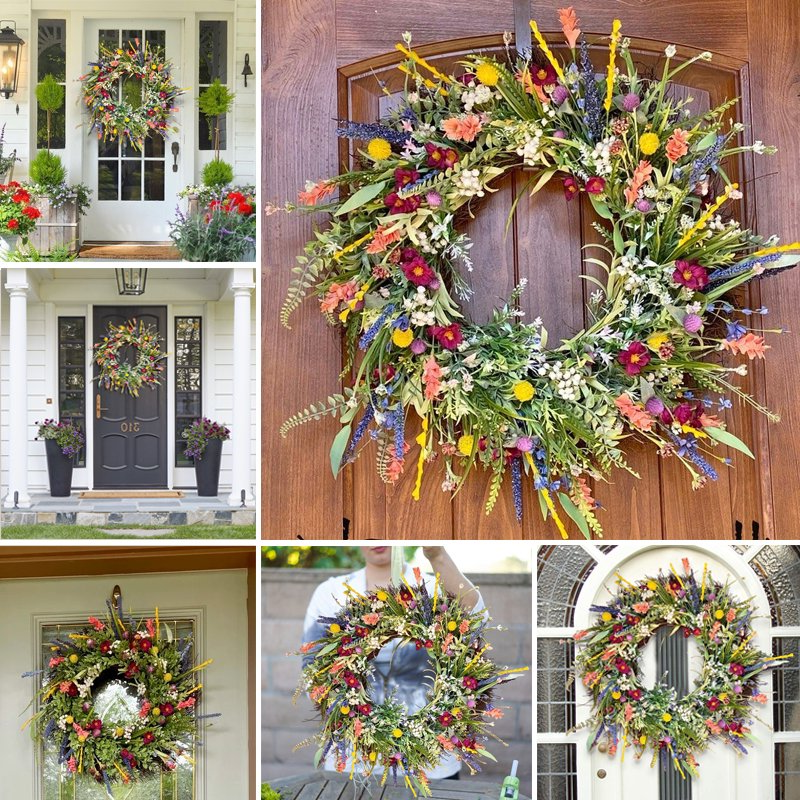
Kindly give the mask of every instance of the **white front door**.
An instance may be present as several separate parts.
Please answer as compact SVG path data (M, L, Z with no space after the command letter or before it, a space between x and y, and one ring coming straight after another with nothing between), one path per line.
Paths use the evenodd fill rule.
M30 800L104 800L106 791L92 781L74 791L72 780L61 777L55 759L42 759L27 730L20 730L23 723L33 712L29 707L35 691L35 678L20 679L22 673L40 668L43 650L56 628L84 624L89 615L105 618L105 602L117 584L122 589L124 608L135 619L152 615L157 604L161 620L194 631L198 663L212 657L214 661L204 672L201 714L221 713L206 730L201 728L194 766L184 765L179 786L166 795L159 775L140 785L115 787L114 799L159 800L176 797L182 800L248 800L247 575L245 570L216 571L0 581L0 640L9 644L0 665L0 751L2 755L2 797Z
M653 751L647 750L640 760L634 758L632 747L622 760L620 751L612 757L596 748L588 753L584 741L577 744L577 760L579 797L590 800L679 800L684 797L700 798L715 797L736 800L755 798L762 800L772 797L773 751L770 728L756 721L752 729L759 742L748 747L749 755L741 757L730 747L718 742L698 757L700 777L692 780L691 794L686 794L679 776L675 787L659 787L659 766L649 767ZM589 627L593 617L588 608L593 604L604 604L616 590L615 572L630 582L668 570L671 563L681 571L681 559L688 558L696 574L701 574L705 563L715 579L723 583L730 580L732 594L743 600L754 596L757 611L753 625L758 646L769 653L771 649L769 608L763 590L748 564L733 552L692 546L643 548L620 545L613 552L613 570L595 570L583 589L576 611L575 623L578 629ZM652 687L660 677L656 664L657 641L655 635L644 648L641 660L644 686ZM587 718L591 707L589 693L578 683L578 725ZM699 654L693 642L687 654L690 690L700 668ZM772 718L772 705L758 706L759 719L769 722ZM585 739L590 735L585 727L574 734Z
M183 97L178 97L173 123L179 127L178 133L169 133L166 140L159 135L148 136L142 152L120 141L99 141L95 131L85 137L83 168L84 181L92 190L92 203L82 223L83 241L165 242L169 239L168 220L173 218L178 199L177 193L186 184L183 175L183 124L192 124L192 108L187 108ZM84 56L87 64L97 60L101 44L111 49L124 47L138 39L142 44L160 48L172 65L172 74L175 84L182 89L181 76L182 50L181 23L174 20L86 20L84 34ZM83 125L88 123L84 114Z

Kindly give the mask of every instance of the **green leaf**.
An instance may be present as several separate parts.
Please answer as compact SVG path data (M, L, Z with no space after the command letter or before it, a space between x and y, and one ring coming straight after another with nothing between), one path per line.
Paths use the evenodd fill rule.
M341 216L354 210L369 202L381 193L385 187L385 181L373 184L368 184L357 191L346 200L335 214L334 216Z
M720 428L712 427L707 427L703 429L709 436L733 449L740 451L755 461L754 455L744 442L728 431Z
M542 492L537 490L537 496L539 500L540 507L543 519L546 521L548 516L548 510L547 505Z
M611 220L613 219L613 215L606 203L598 199L594 194L590 194L589 196L592 205L596 213L602 218Z
M711 146L716 140L717 136L716 130L712 130L703 137L698 143L694 145L694 151L704 150Z
M576 524L586 539L590 539L591 537L587 521L569 496L562 492L558 492L558 496L559 500L564 510Z
M337 477L340 470L342 457L349 441L352 428L352 424L348 424L341 429L334 439L330 451L330 460L333 476Z
M317 751L314 758L314 769L318 768L320 762L321 762L324 751L324 747L320 747Z
M615 251L621 255L624 255L624 241L620 230L618 225L614 223L613 234L613 240Z
M477 747L476 750L481 756L490 760L496 762L496 758L490 753L481 747Z

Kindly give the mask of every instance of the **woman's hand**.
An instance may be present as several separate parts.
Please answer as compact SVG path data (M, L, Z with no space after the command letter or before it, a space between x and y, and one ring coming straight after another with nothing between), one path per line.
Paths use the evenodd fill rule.
M426 559L430 562L432 566L435 566L437 562L440 562L442 558L447 555L445 548L441 546L435 547L427 547L423 546L423 553Z
M449 555L444 547L423 547L423 553L430 563L434 570L439 576L442 587L451 594L460 598L461 605L467 610L472 610L478 602L479 594L473 585L463 574Z

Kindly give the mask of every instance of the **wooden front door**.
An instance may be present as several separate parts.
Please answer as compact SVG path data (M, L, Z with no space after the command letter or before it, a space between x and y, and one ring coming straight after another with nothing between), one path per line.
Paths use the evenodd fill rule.
M311 218L275 214L264 224L264 536L340 537L345 528L354 538L427 536L437 538L553 537L555 530L543 521L531 488L525 498L525 519L520 525L514 517L509 480L491 517L483 514L489 479L474 470L466 487L453 499L438 490L444 473L435 463L426 470L421 502L412 502L413 469L394 488L382 485L368 451L336 482L327 467L330 442L340 427L330 416L279 439L278 428L289 415L340 390L341 348L312 301L294 316L291 332L279 327L279 307L291 276L290 267L312 233ZM465 51L502 49L502 31L528 31L528 19L535 18L555 46L563 42L556 15L559 2L493 2L491 14L482 14L468 1L378 4L364 0L311 0L303 4L266 4L263 15L265 152L263 179L267 197L277 203L293 199L306 180L319 180L347 165L349 150L336 139L336 118L375 122L391 100L384 95L402 88L394 44L410 29L418 52L449 69ZM797 226L790 208L800 161L796 140L800 100L790 89L800 65L792 33L800 28L800 6L788 0L763 5L755 0L714 0L688 5L593 0L577 8L587 40L604 48L595 60L601 69L612 18L619 16L643 69L659 61L666 43L677 43L681 57L710 49L715 55L711 64L700 62L682 73L683 88L703 107L740 94L742 101L730 112L752 127L744 136L777 145L780 153L771 160L744 158L728 167L744 186L743 222L788 241L796 240ZM723 413L731 431L752 444L756 462L738 456L716 483L696 493L675 460L660 460L652 451L630 447L628 460L642 480L619 471L595 490L605 509L599 516L609 538L732 537L738 527L748 538L755 526L762 537L800 534L800 507L792 499L800 462L800 406L795 402L800 338L788 335L774 342L765 366L757 365L743 385L784 418L773 427L742 405ZM584 326L585 280L582 247L595 237L589 204L565 203L561 189L554 184L529 200L523 174L507 176L466 231L474 237L474 298L467 311L481 322L524 276L529 282L522 302L528 321L540 315L554 342ZM770 308L771 327L790 324L800 299L800 276L791 275L751 287L748 304ZM505 220L520 197L507 235ZM316 488L311 502L307 494L309 484ZM412 422L406 440L413 442Z
M107 389L99 384L95 367L94 397L92 410L94 423L94 487L100 489L139 489L167 487L167 391L164 382L151 387L143 386L136 398L129 394ZM93 313L93 329L95 341L99 341L108 329L109 324L119 325L134 319L154 328L166 339L166 307L106 307L96 306ZM134 354L122 352L122 358L135 358Z

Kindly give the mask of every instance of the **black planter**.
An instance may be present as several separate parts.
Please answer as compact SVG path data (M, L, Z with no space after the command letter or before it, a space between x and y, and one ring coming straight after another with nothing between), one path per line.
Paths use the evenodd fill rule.
M63 454L60 447L55 440L46 438L45 442L50 492L51 497L69 497L71 492L73 465L73 459Z
M194 460L198 496L209 497L216 497L218 494L219 478L223 440L217 439L210 439L207 443L201 460Z

